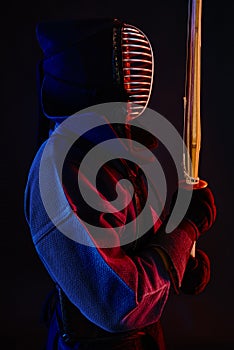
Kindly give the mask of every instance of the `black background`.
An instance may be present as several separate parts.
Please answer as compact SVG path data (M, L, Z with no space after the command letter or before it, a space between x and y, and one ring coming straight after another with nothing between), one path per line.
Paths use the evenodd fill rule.
M37 149L37 131L38 127L36 77L36 65L41 56L35 33L36 23L42 20L96 17L117 17L142 29L151 40L155 54L155 80L152 98L149 106L167 118L182 133L183 98L184 90L186 26L187 16L187 0L126 1L60 1L42 0L37 2L9 1L2 5L1 12L1 63L2 72L1 77L3 92L1 116L2 125L1 129L2 151L2 201L4 208L3 223L1 233L1 305L1 341L7 349L41 350L45 339L45 328L40 323L40 314L42 303L51 286L51 282L35 251L23 213L23 196L29 168ZM200 176L208 181L214 193L218 209L217 221L208 234L198 242L198 246L208 253L212 262L211 280L204 293L196 297L171 295L162 317L169 350L178 349L234 349L234 323L233 319L234 305L233 251L234 237L232 221L233 211L233 79L233 1L211 1L205 0L203 6L202 29L202 94L201 98L202 122L202 147L200 167Z

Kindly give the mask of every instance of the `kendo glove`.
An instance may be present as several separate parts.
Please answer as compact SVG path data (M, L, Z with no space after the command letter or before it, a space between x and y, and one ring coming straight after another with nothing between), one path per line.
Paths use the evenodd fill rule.
M192 198L185 216L185 220L186 219L192 222L197 226L198 230L198 238L210 229L214 223L216 218L216 207L213 194L210 188L206 187L201 189L193 190Z
M182 281L180 289L184 294L189 294L196 295L202 292L205 288L210 280L210 262L209 258L205 252L197 248L195 257L190 256L188 261Z
M179 294L179 289L182 285L183 278L186 268L192 270L194 275L197 275L197 282L195 277L194 283L189 287L190 282L185 280L184 281L184 290L193 291L198 284L197 290L200 290L200 283L202 284L202 275L205 279L205 281L209 278L208 269L204 269L209 263L208 258L206 259L204 254L200 253L198 258L193 260L190 254L194 242L212 226L216 218L216 208L213 195L209 188L193 190L191 201L188 209L184 218L178 226L171 233L166 234L164 230L166 225L166 221L161 227L155 236L153 243L162 257L163 259L175 289ZM172 208L175 202L176 196L174 195L172 199ZM186 266L190 260L189 267ZM188 191L185 188L184 191Z

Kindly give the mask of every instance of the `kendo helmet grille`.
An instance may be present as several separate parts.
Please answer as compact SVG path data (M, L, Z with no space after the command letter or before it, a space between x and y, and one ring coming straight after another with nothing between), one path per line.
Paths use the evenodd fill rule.
M154 64L153 51L150 42L144 33L134 26L126 24L123 24L122 29L122 40L121 44L122 48L122 56L123 78L124 89L128 96L128 117L133 118L138 117L144 111L148 104L150 98L153 82Z

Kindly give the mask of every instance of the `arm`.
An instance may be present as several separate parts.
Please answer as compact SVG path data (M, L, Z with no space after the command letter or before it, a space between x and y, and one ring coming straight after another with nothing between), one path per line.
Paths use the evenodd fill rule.
M60 220L69 224L79 235L83 235L91 245L81 244L67 237L59 231L59 219L56 226L52 223L45 210L40 195L38 173L40 154L35 161L31 169L26 191L26 215L37 252L53 280L59 285L73 304L91 321L107 331L116 332L144 327L159 320L167 300L171 283L169 275L164 265L160 255L155 248L155 242L150 243L143 247L136 255L127 253L122 246L111 248L99 248L92 243L92 234L74 215L72 216L67 208L60 212ZM82 213L84 208L81 204L80 196L74 196L71 178L77 182L76 167L67 167L67 180L64 184L69 204L76 214L86 215L86 210ZM183 232L183 243L180 239L175 246L180 253L185 255L185 261L188 257L195 237L194 227L188 224L182 229L178 229L176 233ZM119 226L119 217L115 216L101 215L95 217L103 226ZM184 263L177 263L182 277L185 268ZM158 233L154 232L152 238L156 238ZM57 183L57 187L61 189L61 184ZM126 220L127 211L123 212ZM102 177L102 180L106 182L107 178ZM186 247L184 251L184 240L186 243ZM133 213L129 207L128 212ZM106 176L110 175L107 171ZM114 183L110 181L110 185Z

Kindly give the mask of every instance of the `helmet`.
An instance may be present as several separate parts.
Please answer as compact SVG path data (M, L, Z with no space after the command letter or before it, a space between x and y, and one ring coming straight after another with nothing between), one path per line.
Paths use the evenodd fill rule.
M40 102L43 114L56 122L60 122L69 116L84 108L100 103L111 102L127 102L129 118L134 118L140 115L148 104L152 88L154 67L153 60L153 52L149 40L143 32L134 26L124 23L117 19L85 19L81 20L55 21L42 22L37 25L37 38L44 55L40 64L41 74L39 91L40 95Z

